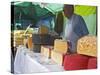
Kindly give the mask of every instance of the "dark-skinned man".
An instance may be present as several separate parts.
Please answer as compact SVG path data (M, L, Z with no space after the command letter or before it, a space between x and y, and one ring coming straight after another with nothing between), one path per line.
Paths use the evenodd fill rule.
M65 4L63 10L65 16L67 20L65 23L65 27L63 37L63 39L67 40L70 44L71 45L70 50L69 52L72 53L77 53L77 43L78 39L84 36L89 34L89 32L87 28L86 24L83 18L81 18L83 17L74 13L74 6L73 5L69 5Z

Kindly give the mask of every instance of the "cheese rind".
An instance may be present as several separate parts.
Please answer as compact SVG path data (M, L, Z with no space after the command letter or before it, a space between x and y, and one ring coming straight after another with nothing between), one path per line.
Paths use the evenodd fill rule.
M78 40L77 47L77 53L86 55L91 56L97 57L97 41L96 36L92 36L88 35L89 36L85 36Z
M61 39L56 39L54 42L54 50L61 53L67 53L68 47L67 41L65 41Z

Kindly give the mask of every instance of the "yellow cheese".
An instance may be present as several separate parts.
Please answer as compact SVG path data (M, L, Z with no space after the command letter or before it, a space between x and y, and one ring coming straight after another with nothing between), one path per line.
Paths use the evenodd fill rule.
M59 52L62 53L66 53L68 49L68 46L67 41L65 41L61 39L56 39L54 43L54 50Z
M30 37L32 37L32 33L28 33L24 35L25 30L15 30L13 34L14 36L14 46L25 45L25 39L24 41L25 37L25 36Z
M49 30L48 31L48 27L41 25L39 28L39 29L38 33L41 34L48 34Z
M63 63L64 55L62 53L52 50L51 53L51 59L57 63L58 65L62 65Z
M23 41L25 40L22 38L14 38L14 46L17 46L25 44L24 43Z
M53 48L53 46L41 46L41 54L46 57L49 58L51 58L51 52Z
M97 41L96 36L92 36L88 35L89 36L85 36L78 40L77 48L77 52L80 54L82 54L90 56L95 56L96 58L97 54Z

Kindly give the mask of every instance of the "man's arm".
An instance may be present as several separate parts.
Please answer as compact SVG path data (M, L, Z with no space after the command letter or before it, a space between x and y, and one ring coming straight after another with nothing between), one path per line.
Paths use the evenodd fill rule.
M84 20L81 16L78 16L78 19L76 24L74 28L74 32L78 35L76 36L82 37L88 34L89 34L89 33L88 29Z
M80 16L80 21L82 32L82 36L89 34L89 32L85 22L83 18Z

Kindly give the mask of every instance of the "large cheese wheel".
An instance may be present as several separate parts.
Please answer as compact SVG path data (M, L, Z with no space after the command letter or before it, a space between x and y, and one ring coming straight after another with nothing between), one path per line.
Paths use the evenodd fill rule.
M41 54L46 57L49 58L51 58L51 51L53 48L53 46L41 46Z
M64 61L64 69L67 70L76 70L87 69L88 61L89 57L87 56L82 55L78 54L69 54L65 56Z
M52 50L51 53L51 59L57 63L59 65L63 65L64 58L65 54L58 52L54 50Z
M88 67L88 69L96 69L97 67L97 58L95 57L91 57L93 58L89 58Z
M54 43L54 50L61 53L67 53L68 47L67 41L65 41L61 39L56 39Z
M95 56L96 58L97 54L97 41L96 36L92 36L88 35L89 36L85 36L78 40L77 47L77 52L80 54L82 54L90 56Z

